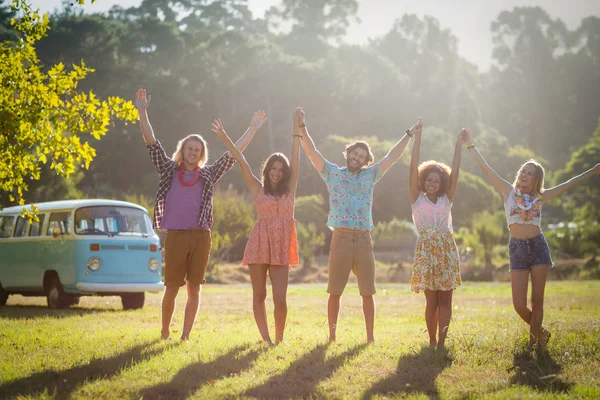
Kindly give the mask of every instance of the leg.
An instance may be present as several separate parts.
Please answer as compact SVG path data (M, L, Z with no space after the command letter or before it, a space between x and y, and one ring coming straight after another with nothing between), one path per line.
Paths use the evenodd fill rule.
M444 348L452 313L452 301L453 289L448 291L437 291L438 306L439 334L438 347L439 349Z
M200 299L201 285L187 282L187 291L188 297L185 309L183 329L182 331L181 340L185 341L189 340L189 336L194 324L199 308L200 303Z
M374 328L375 308L374 295L362 295L362 302L363 310L365 321L367 337L367 343L371 343L374 342Z
M166 286L163 294L162 303L162 321L161 338L165 340L169 338L170 334L170 326L175 307L175 301L179 290L179 286Z
M367 343L374 343L374 331L375 307L374 294L376 293L375 280L375 261L372 240L368 232L361 235L356 238L355 253L355 262L352 270L357 277L359 290L362 297L363 313L364 314L367 337Z
M337 323L339 315L341 295L330 294L328 301L328 312L329 334L329 341L336 341L336 333Z
M275 334L275 343L280 343L283 339L287 315L287 305L286 298L287 294L289 270L287 266L270 266L270 277L271 281L274 306Z
M189 254L186 261L187 267L186 273L187 279L187 287L188 299L186 305L184 323L181 338L181 340L188 340L196 318L200 304L201 287L205 282L205 274L208 265L211 247L211 235L210 231L198 230L186 231L189 238Z
M249 264L249 269L253 292L253 311L256 323L260 334L263 340L271 344L271 341L268 330L266 310L265 302L267 293L266 286L266 278L268 265L262 264Z
M527 295L529 275L529 270L512 270L510 273L511 279L512 293L513 305L515 310L524 321L529 324L531 317L531 310L527 306Z
M430 347L435 347L437 344L437 338L438 312L438 291L429 290L425 290L426 304L425 316L427 329L429 335Z
M549 266L546 265L542 266L536 266L532 267L531 272L532 289L531 298L531 308L530 331L530 339L533 341L539 341L542 337L544 330L542 327L543 315L543 308L545 287Z

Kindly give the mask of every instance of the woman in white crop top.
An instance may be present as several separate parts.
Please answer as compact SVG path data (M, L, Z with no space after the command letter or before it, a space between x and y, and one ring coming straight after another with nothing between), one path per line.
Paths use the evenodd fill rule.
M513 304L516 311L522 319L530 325L530 345L547 343L551 334L542 326L544 293L548 270L553 266L549 248L545 238L541 231L541 223L542 209L544 202L560 196L563 192L583 182L589 176L600 173L600 164L577 176L552 188L544 189L544 170L538 162L530 160L521 166L513 184L500 177L487 163L472 143L469 134L467 148L488 179L502 193L510 236L509 247L510 275L511 279ZM529 274L532 282L531 309L527 305L527 297Z
M461 144L466 142L468 130L464 129L460 132L456 145L451 169L445 164L430 160L419 165L421 133L415 134L410 167L409 190L413 219L419 235L416 246L411 284L411 290L415 292L424 291L426 300L425 318L431 347L444 348L452 312L452 291L461 284L458 250L453 235L451 209L456 188L461 157Z

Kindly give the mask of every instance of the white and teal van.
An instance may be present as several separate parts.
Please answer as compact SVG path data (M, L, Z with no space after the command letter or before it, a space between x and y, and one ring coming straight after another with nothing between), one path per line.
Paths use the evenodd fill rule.
M161 256L158 237L154 232L148 212L139 205L122 201L85 199L37 203L39 222L29 222L20 216L23 206L0 209L0 306L5 306L9 295L16 294L27 296L46 296L49 308L59 309L78 304L80 296L89 295L120 296L124 310L143 308L146 291L157 292L164 288L161 278Z

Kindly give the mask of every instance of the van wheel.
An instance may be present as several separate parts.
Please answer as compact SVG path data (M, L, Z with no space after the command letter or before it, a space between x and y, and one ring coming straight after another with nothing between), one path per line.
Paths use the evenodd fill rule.
M47 294L47 303L49 308L54 309L62 309L67 307L72 304L72 296L65 293L58 277L52 277L48 283Z
M0 286L0 306L2 306L6 305L7 301L9 295L8 292L4 291L1 285Z
M144 305L145 299L145 293L128 293L126 294L122 294L121 297L123 308L125 310L141 309Z

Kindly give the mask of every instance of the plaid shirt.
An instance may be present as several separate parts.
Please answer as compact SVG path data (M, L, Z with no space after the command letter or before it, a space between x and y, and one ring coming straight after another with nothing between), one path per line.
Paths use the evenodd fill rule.
M151 159L159 174L159 181L154 207L153 228L160 229L164 212L166 196L171 187L173 175L180 167L173 160L169 158L160 142L156 141L153 145L147 145ZM204 226L211 227L213 222L212 210L213 202L214 186L217 182L226 172L232 168L235 163L235 159L226 151L214 164L201 167L199 175L204 181L204 186L202 196L202 203L198 223L199 226Z

